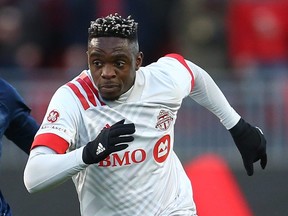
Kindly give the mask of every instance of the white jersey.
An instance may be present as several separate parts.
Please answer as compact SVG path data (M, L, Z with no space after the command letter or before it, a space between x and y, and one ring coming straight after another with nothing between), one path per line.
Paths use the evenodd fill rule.
M195 75L205 72L202 69L190 62L184 60L181 56L174 54L159 59L158 61L140 69L136 73L136 79L133 87L116 101L104 101L99 94L94 84L89 70L83 72L77 77L57 90L50 103L44 120L33 144L34 148L38 146L47 146L59 154L73 152L82 148L89 142L95 139L102 129L124 119L126 123L135 123L134 141L130 143L127 149L112 154L98 164L84 165L83 161L79 162L79 171L72 176L79 197L81 213L84 216L115 216L126 215L130 216L143 215L147 216L158 215L196 215L196 210L193 198L191 183L173 149L174 143L174 127L179 109L183 99L189 95L193 98L194 93L196 101L205 106L218 116L226 128L232 127L240 118L236 112L232 109L223 96L223 103L214 109L208 96L200 100L201 93L195 85L195 94L194 90Z

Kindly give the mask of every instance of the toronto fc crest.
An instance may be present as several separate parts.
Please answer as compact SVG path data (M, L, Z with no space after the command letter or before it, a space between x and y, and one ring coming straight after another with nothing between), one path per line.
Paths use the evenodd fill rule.
M158 113L160 114L157 116L157 123L155 127L159 129L164 131L168 129L170 126L173 120L172 114L168 111L162 110Z

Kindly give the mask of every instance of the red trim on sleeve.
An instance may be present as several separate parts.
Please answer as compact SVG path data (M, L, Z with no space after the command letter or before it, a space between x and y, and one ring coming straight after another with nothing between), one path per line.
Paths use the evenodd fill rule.
M55 134L51 133L48 133L44 134L40 134L36 136L32 145L31 149L32 149L38 146L46 146L52 149L57 153L60 154L64 154L68 148L69 145L68 142L61 137Z
M80 77L90 88L96 96L100 102L102 104L100 105L105 105L105 103L101 101L99 95L98 91L94 86L92 82L88 76L84 73L83 72L80 76Z
M164 55L167 57L171 57L174 58L180 62L189 72L192 78L191 83L191 88L190 92L192 92L194 85L194 76L192 71L187 64L184 58L182 58L184 57L180 55L175 53L171 53L171 54Z
M77 80L77 81L82 87L86 93L90 102L95 106L96 106L96 101L94 97L94 95L92 91L89 87L85 81L80 78L75 79Z
M86 99L80 91L76 85L70 82L66 84L66 85L70 87L75 94L79 99L84 109L87 110L90 106Z

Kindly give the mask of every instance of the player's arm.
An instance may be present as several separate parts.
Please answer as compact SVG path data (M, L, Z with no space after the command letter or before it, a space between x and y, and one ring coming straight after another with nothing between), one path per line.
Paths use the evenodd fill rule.
M243 161L244 165L248 175L253 175L253 163L259 160L262 168L264 169L267 163L266 146L266 141L264 136L262 132L258 127L252 126L243 119L231 106L220 89L209 75L209 74L202 69L191 62L187 61L187 63L193 72L195 81L193 90L190 96L193 99L198 103L206 108L216 115L220 120L221 122L231 134L235 143L241 154Z
M134 139L131 135L136 131L134 123L124 124L124 119L112 125L111 127L102 129L97 135L94 140L87 140L87 143L77 143L80 141L74 137L79 137L78 129L83 125L82 121L81 104L79 100L73 98L73 94L69 89L64 86L56 91L51 100L41 126L32 144L32 149L25 168L24 177L24 182L28 191L35 192L53 187L65 181L85 168L90 164L94 164L104 159L113 152L119 151L128 147L128 143ZM74 146L85 146L83 147L74 149ZM80 140L86 140L85 137ZM68 151L69 146L70 150Z
M24 183L28 191L32 193L52 188L64 182L80 171L86 168L87 166L82 159L82 154L83 148L80 148L71 152L64 154L57 154L53 149L43 146L39 146L31 150L24 172Z
M5 136L14 143L21 149L28 154L35 135L39 127L38 123L35 120L30 114L30 108L24 103L24 99L20 95L15 88L5 81L0 78L0 100L7 111L8 121L8 125L5 131Z
M201 68L192 63L187 60L187 63L193 72L194 78L194 84L191 94L190 92L190 97L195 101L210 111L219 118L221 122L227 129L231 129L241 119L240 115L233 109L220 89L208 73Z
M39 126L35 119L29 114L29 112L22 110L24 111L20 111L10 123L9 126L5 132L5 136L12 141L21 149L28 154L29 154L31 146L32 143L35 135L39 128Z
M103 128L96 138L96 139L90 142L83 147L64 154L59 154L51 148L43 146L37 144L32 150L25 168L24 175L24 182L27 190L31 193L54 187L64 182L80 171L84 169L90 164L95 164L105 159L109 155L114 152L120 151L128 147L128 143L134 140L133 136L131 136L135 131L135 125L132 123L124 124L124 119L107 128ZM56 138L50 138L51 142ZM62 138L57 140L61 140L65 142ZM39 142L37 138L35 142Z

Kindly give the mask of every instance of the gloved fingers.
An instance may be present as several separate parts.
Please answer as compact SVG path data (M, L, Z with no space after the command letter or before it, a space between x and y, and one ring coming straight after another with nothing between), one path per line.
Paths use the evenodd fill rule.
M128 123L130 124L117 125L113 128L110 128L110 131L109 136L112 137L117 137L122 135L126 135L135 133L135 127L134 123Z
M132 142L134 139L134 137L132 136L122 136L120 137L111 137L109 141L110 144L114 146L117 144L122 143Z
M260 160L260 164L262 169L266 169L265 168L267 164L267 155L265 151L261 154L262 155L257 156L257 158L252 161L252 160L245 159L245 160L243 159L244 166L246 170L248 176L252 176L254 172L254 168L253 163L259 160Z
M256 128L261 140L261 145L259 155L257 158L258 161L260 158L260 164L262 168L262 169L266 169L265 168L267 164L267 161L266 146L267 141L266 140L261 129L258 127L254 127Z
M125 121L125 119L123 119L119 121L112 125L111 128L116 126L119 125L117 126L122 125L123 125Z
M252 176L254 172L253 162L249 160L250 161L243 160L244 166L246 170L248 176Z
M111 148L110 152L112 152L110 153L120 151L126 149L128 146L128 144L118 144L120 145L116 145L112 148Z
M262 169L266 169L265 168L267 164L267 155L268 154L264 153L261 158L260 160L260 164L262 168Z

